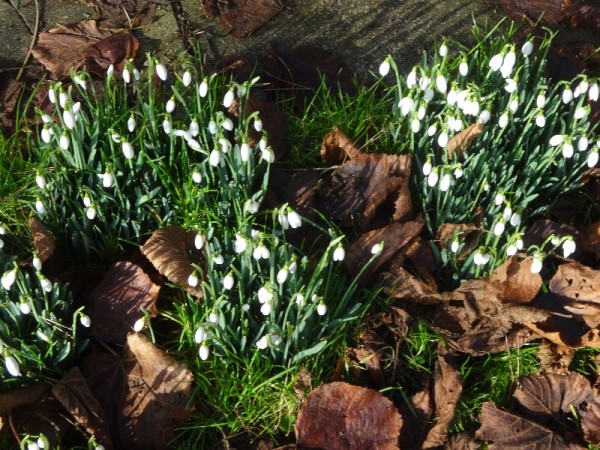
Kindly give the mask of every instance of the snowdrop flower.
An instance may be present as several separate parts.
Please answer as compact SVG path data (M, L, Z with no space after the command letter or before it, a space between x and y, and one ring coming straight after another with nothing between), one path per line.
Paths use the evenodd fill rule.
M508 256L514 256L517 252L518 250L515 244L511 244L508 246L506 251Z
M38 255L34 256L32 260L32 264L36 271L40 271L42 268L42 261Z
M446 102L448 106L453 106L456 104L457 100L457 92L453 86L449 92L446 98Z
M218 166L220 164L221 160L221 154L222 153L215 149L213 150L212 150L209 156L209 164L214 167Z
M41 138L44 143L49 143L51 140L51 134L50 129L48 125L44 125L44 126L41 132Z
M545 95L543 94L538 94L537 98L536 99L536 105L538 108L542 108L545 106L546 100Z
M136 81L140 81L141 76L139 70L136 68L133 69L133 74L134 78Z
M289 273L293 274L296 272L297 268L297 263L295 257L295 255L292 259L292 261L289 266L288 271L289 269Z
M473 261L473 263L478 266L485 264L485 260L484 255L480 250L476 250L478 251L474 254Z
M414 118L411 123L411 129L413 133L417 133L420 129L421 123L419 119L418 118Z
M113 75L114 71L114 65L112 64L110 64L106 71L106 77L109 78Z
M256 260L264 259L268 259L270 257L270 253L268 249L269 248L266 248L262 242L254 249L253 254L253 258Z
M443 58L447 56L448 54L448 48L446 44L444 43L443 42L438 51L439 55Z
M468 65L465 59L463 59L459 66L459 74L464 77L466 77L468 73L469 67L468 69Z
M427 176L431 173L432 169L432 165L429 159L428 159L424 164L422 168L422 172L424 176Z
M524 43L521 49L521 52L525 58L528 58L531 54L533 50L533 43L530 41L528 41Z
M489 110L485 110L481 112L479 116L479 122L483 124L485 124L490 120L491 116L491 112Z
M283 284L287 279L288 275L289 272L287 267L283 267L285 268L280 269L276 277L277 281L279 284Z
M327 307L323 301L322 300L318 303L317 308L317 314L321 316L325 315L327 311Z
M68 135L64 131L59 140L59 145L61 149L66 150L69 148L70 141Z
M511 216L512 218L513 211L510 205L507 205L504 209L502 215L504 221L510 221Z
M263 136L259 142L259 147L261 151L265 151L267 147L267 140L265 136Z
M171 113L175 110L176 105L174 96L171 96L171 97L167 102L165 106L165 108L166 112L170 114Z
M594 82L590 86L588 92L588 98L593 101L597 101L599 97L599 89L598 84Z
M246 163L249 159L251 150L248 144L249 143L243 142L241 146L240 147L240 154L241 160Z
M260 206L258 202L254 200L248 199L250 200L247 200L244 206L245 210L249 213L252 214L256 214L258 211Z
M272 309L272 305L270 300L261 305L260 312L265 316L267 316L271 313Z
M214 310L212 310L209 315L208 318L208 322L211 323L215 324L218 323L219 319L219 317L218 313Z
M199 327L196 331L194 335L194 342L198 344L202 343L206 338L207 336L206 332L204 328L205 327Z
M196 169L195 169L192 174L192 179L195 183L199 184L202 180L202 176L200 172Z
M496 236L500 236L504 233L505 229L505 221L502 219L495 224L495 225L493 229L493 234Z
M60 90L59 97L59 103L62 108L64 108L67 102L68 98L67 94L65 92L61 91Z
M197 233L194 240L194 244L195 248L199 250L202 249L206 241L206 237L202 234L201 233Z
M457 167L454 171L454 177L458 179L462 177L464 173L462 167Z
M204 361L207 360L208 357L210 353L209 347L203 342L200 346L199 351L199 355L200 359Z
M567 141L566 141L563 146L562 151L563 157L566 158L570 158L573 156L574 152L574 148L571 142Z
M302 221L300 215L296 212L292 210L290 210L287 214L287 219L289 224L293 229L301 227L302 223Z
M99 174L99 177L103 178L102 179L102 183L103 187L108 188L112 187L114 183L114 177L112 173L108 167L107 167L104 174Z
M194 272L192 272L189 276L187 281L188 285L192 287L196 287L198 285L199 279L196 273Z
M409 74L406 79L407 87L410 89L417 85L417 69L415 66Z
M37 210L38 215L43 216L45 215L47 211L43 202L39 197L36 201L35 206L36 212Z
M515 212L511 215L510 222L510 224L513 226L518 226L521 222L521 216L519 213Z
M129 70L125 67L122 72L122 77L123 79L126 84L129 84L131 80L131 74Z
M207 97L206 96L208 92L208 83L206 78L204 78L198 88L198 93L201 98Z
M95 207L92 206L86 209L86 217L90 220L94 220L94 219L96 216L97 212L95 208Z
M573 99L573 93L571 89L567 88L565 88L562 94L562 100L564 104L569 104Z
M192 80L192 75L187 69L182 76L182 81L184 85L186 87L190 85Z
M345 249L340 245L338 245L334 251L333 254L333 261L343 261L345 258Z
M275 159L275 155L273 151L269 146L262 151L261 156L267 163L273 163Z
M494 72L499 71L503 63L504 58L502 54L496 54L491 58L489 62L489 66Z
M499 119L498 122L499 127L503 129L504 128L507 126L509 119L509 117L507 113L506 112L502 114Z
M535 122L538 127L543 128L546 124L546 119L543 113L540 112L540 113L536 115Z
M267 348L268 344L267 337L267 335L265 335L258 340L255 345L259 350L263 350Z
M375 255L379 254L383 249L383 242L379 242L381 243L377 243L372 246L371 251L372 254Z
M512 73L514 65L516 61L516 56L515 51L511 49L504 57L500 70L503 78L508 78Z
M597 165L599 158L599 154L598 149L593 149L588 156L587 163L588 167L591 168L595 167Z
M253 123L254 130L255 129L257 132L261 132L263 128L263 123L261 119L256 118Z
M296 296L295 301L296 305L300 308L302 308L306 305L306 301L304 295L300 293L299 292Z
M509 104L508 108L514 115L518 109L519 104L517 99L515 97Z
M65 110L62 115L64 124L67 128L72 129L75 127L75 118L74 114L70 111L69 110Z
M555 135L550 138L549 143L551 146L555 147L562 143L564 140L564 136L562 135Z
M434 96L434 92L433 89L429 88L426 88L424 92L424 99L427 103L431 101L432 100Z
M446 192L449 189L451 181L451 177L449 173L445 173L442 177L440 183L440 189L442 192Z
M247 92L247 90L246 86L242 84L237 86L237 94L238 98L241 98L245 96Z
M48 98L51 103L54 104L56 103L56 92L54 88L55 87L50 87L48 91Z
M420 105L417 111L417 117L419 121L423 120L424 117L426 112L426 108L422 105Z
M439 179L438 169L434 168L428 176L427 179L427 183L429 187L434 187L437 183Z
M536 274L540 272L543 266L543 256L538 253L536 253L533 257L532 265L531 265L530 269L533 274Z
M286 215L284 213L280 212L278 216L278 221L282 226L284 230L290 229L289 228L289 222Z
M129 159L133 158L134 154L134 151L132 146L129 142L125 141L123 141L122 146L122 150L125 157L125 158Z
M134 332L137 333L141 332L144 329L145 325L145 320L143 317L139 319L134 323L133 328Z
M576 244L572 236L568 236L566 240L564 241L562 245L564 258L567 258L576 251Z
M463 123L462 119L458 118L456 118L453 125L452 129L456 132L457 132L461 131L463 127Z
M168 75L166 67L161 63L158 61L156 61L156 68L155 66L156 73L161 80L164 81L166 80Z
M223 105L225 108L229 108L233 103L234 99L234 93L232 89L228 90L223 99Z
M233 286L235 281L232 273L230 272L223 278L222 282L223 288L226 290L230 290Z
M511 93L515 92L517 89L517 82L516 80L511 78L507 78L505 84L504 88L506 92Z
M121 143L121 138L119 134L115 131L114 130L110 130L111 134L111 139L116 143Z
M420 89L424 91L428 89L430 85L431 81L431 79L426 76L423 76L419 81L419 85Z
M589 139L585 136L581 136L583 137L580 137L577 143L577 147L578 151L586 151L589 145Z
M574 117L577 120L579 120L583 118L587 115L588 111L587 107L581 106L575 110Z
M437 130L437 126L434 124L430 126L427 131L427 135L430 137L434 135L435 134Z
M439 135L437 141L438 145L443 148L447 145L449 138L448 139L448 134L446 130L443 130Z
M135 130L136 124L136 120L134 116L133 117L133 113L128 120L127 123L127 127L130 132L132 132Z
M387 57L381 64L379 67L379 74L383 77L384 77L389 73L391 66L389 61Z
M11 287L16 280L17 272L17 268L15 268L11 270L4 273L1 279L1 283L4 289L9 291Z
M494 202L496 205L500 205L503 203L505 199L505 195L502 193L497 193L495 197Z
M91 326L91 321L90 317L85 314L82 313L79 319L80 322L83 327L88 328Z
M215 121L214 120L210 120L212 121L209 121L208 128L209 133L213 135L217 133L217 125Z
M45 189L46 187L46 181L41 171L37 171L36 174L36 178L35 176L36 183L41 190Z
M219 144L221 145L221 149L223 153L228 153L229 150L231 146L231 143L225 138L219 138Z
M215 254L213 257L213 263L217 265L222 265L224 262L224 257L220 254Z
M414 102L412 98L410 97L403 97L399 102L398 106L400 110L402 116L407 116L412 110L414 106Z
M6 369L10 375L14 377L18 377L21 376L20 368L18 363L16 359L12 356L6 356L5 359L5 365Z
M459 247L459 241L456 239L454 239L451 244L450 248L453 253L455 253L458 251Z
M228 131L232 131L234 127L234 125L231 119L230 118L226 118L222 123L221 125L224 129Z
M436 87L441 93L446 93L447 89L447 81L443 74L438 74L435 79Z

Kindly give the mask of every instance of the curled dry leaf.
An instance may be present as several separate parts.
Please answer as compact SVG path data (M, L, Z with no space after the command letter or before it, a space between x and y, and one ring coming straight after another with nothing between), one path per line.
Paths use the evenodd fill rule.
M498 298L505 303L526 303L531 301L538 294L543 282L541 276L531 272L532 258L523 259L523 255L514 255L494 271L489 278L490 283L497 292Z
M449 140L447 146L447 154L449 160L462 157L474 139L478 137L484 130L484 123L475 123L458 133Z
M595 222L587 227L581 231L581 246L585 251L590 252L595 254L596 258L600 258L600 222Z
M581 419L581 425L584 435L585 440L589 443L596 446L600 445L600 399L596 398L594 402L586 403L580 406L579 411Z
M283 9L283 4L282 0L229 0L229 7L220 7L220 25L224 28L229 29L232 36L237 39L243 39L266 24Z
M4 415L19 407L36 403L47 391L48 386L42 382L11 392L5 393L0 395L0 416Z
M113 65L118 73L122 72L125 62L129 59L134 59L137 54L139 47L139 41L127 31L123 31L109 36L86 48L85 63L88 70L100 78L104 77L109 66Z
M142 252L159 272L166 277L172 282L180 285L189 293L199 298L203 298L203 292L199 285L195 287L188 285L188 277L194 272L193 263L202 267L202 273L206 273L206 261L203 255L195 249L194 242L196 232L187 231L180 227L176 226L171 226L157 230L146 242L141 248Z
M437 240L440 248L445 248L449 246L449 241L455 238L459 238L462 244L462 248L458 258L460 261L466 259L479 244L481 237L483 233L483 229L472 224L457 224L445 223L440 225L437 231Z
M449 436L449 439L444 448L446 450L479 450L481 447L481 442L477 441L474 436L468 433L465 432Z
M143 309L153 316L157 314L155 306L160 287L152 282L139 266L127 261L123 261L112 264L100 283L88 296L90 304L92 308L90 333L95 337L108 342L124 344L127 334L131 332L136 321L144 316Z
M49 233L44 225L37 219L33 217L29 219L28 223L32 234L34 247L42 262L46 262L54 253L55 249L55 244L53 236Z
M353 348L351 347L347 349L347 356L350 373L354 384L375 389L380 389L385 386L380 357L378 352L365 348Z
M539 245L552 235L559 237L570 235L575 237L576 241L578 241L578 232L573 226L566 224L556 222L546 219L542 219L535 222L528 228L524 238L527 244L532 245L532 244Z
M366 449L377 450L387 450L398 449L398 437L402 422L402 418L391 401L375 391L341 382L335 382L321 386L312 392L302 406L295 425L295 430L298 447L328 450Z
M361 148L341 130L337 127L334 127L332 131L325 135L321 148L321 154L322 158L327 164L332 165L340 164L355 157L361 153Z

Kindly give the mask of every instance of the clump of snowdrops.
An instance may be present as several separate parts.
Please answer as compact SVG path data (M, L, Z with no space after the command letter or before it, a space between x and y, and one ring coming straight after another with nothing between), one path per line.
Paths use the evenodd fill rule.
M575 80L553 83L545 77L548 50L554 35L531 38L518 47L510 41L516 30L513 26L502 38L493 38L491 33L483 36L475 29L477 44L471 48L454 48L444 41L429 58L425 53L421 63L404 76L399 73L392 57L386 58L379 70L384 78L392 68L396 75L397 104L393 111L393 133L400 150L413 154L415 171L411 184L415 200L421 207L428 232L434 239L441 224L476 224L484 232L478 246L464 256L465 237L458 232L442 247L434 246L434 252L442 266L442 274L455 282L488 274L516 252L525 251L533 258L532 270L540 272L545 255L560 248L565 257L573 253L575 244L571 236L552 236L542 245L523 249L523 238L526 221L547 211L558 195L578 187L584 170L598 164L599 141L588 119L590 112L589 102L598 100L599 92L598 81L581 74ZM464 153L449 149L453 137L469 128L481 127L479 136L472 141Z

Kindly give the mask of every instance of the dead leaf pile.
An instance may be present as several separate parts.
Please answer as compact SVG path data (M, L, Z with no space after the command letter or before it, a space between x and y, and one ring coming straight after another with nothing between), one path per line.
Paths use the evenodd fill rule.
M284 0L202 0L202 6L207 17L220 16L219 25L228 31L231 36L237 39L242 39L253 33L266 24L284 8Z

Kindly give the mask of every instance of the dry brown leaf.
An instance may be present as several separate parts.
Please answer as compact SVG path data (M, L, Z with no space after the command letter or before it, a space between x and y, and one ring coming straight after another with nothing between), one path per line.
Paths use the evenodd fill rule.
M342 450L355 449L388 450L398 449L398 436L402 423L402 419L392 402L379 393L375 391L341 382L335 382L321 386L312 392L302 406L297 418L295 430L298 447L318 448L325 450Z
M203 298L203 290L200 288L201 280L196 287L188 285L188 278L195 270L191 263L198 265L202 268L202 273L205 274L207 269L205 258L200 252L196 251L194 244L195 232L189 232L178 226L171 226L157 230L146 242L141 248L142 252L160 273L165 276L172 282L180 285L189 293L199 298Z
M361 148L341 130L337 127L334 127L332 131L325 135L321 148L321 155L323 160L330 165L342 164L347 160L355 157L361 153Z
M572 226L567 224L555 222L547 219L542 219L534 222L527 230L524 237L525 241L530 244L540 245L552 235L559 237L570 235L574 237L577 243L579 241L578 237L579 235L578 231Z
M230 30L230 34L237 39L243 39L267 23L284 8L282 0L230 0L230 8L221 8L220 26Z
M275 104L268 101L258 99L251 97L248 101L245 114L249 115L257 111L262 122L265 131L268 137L268 145L272 148L275 155L275 160L278 161L282 159L285 153L287 146L287 138L289 125L285 115L281 109ZM252 146L258 143L263 135L252 128L249 131L249 145Z
M39 383L11 392L0 394L0 416L10 412L14 409L26 405L32 404L38 401L47 391L48 386L44 383Z
M465 153L472 141L482 133L484 129L484 123L476 123L471 125L454 136L448 141L447 150L448 159L451 160L456 157L460 158Z
M555 26L568 19L567 11L562 7L566 0L501 0L501 4L506 14L516 21L521 21L524 16L528 18L534 23L541 19L541 24L549 26Z
M509 303L525 303L529 302L538 294L543 282L541 276L531 272L532 258L523 259L523 255L514 255L494 271L489 278L490 283L497 289L498 297L502 302Z
M310 371L305 367L301 366L298 371L298 378L294 381L293 388L297 399L301 401L305 400L308 392L312 391L312 375Z
M363 348L355 348L351 347L346 350L347 356L347 362L352 380L353 384L376 389L382 389L384 386L384 379L379 354L371 349Z
M173 436L176 427L189 418L193 408L188 406L191 396L192 374L186 367L176 362L164 352L156 347L144 336L138 333L128 335L123 357L128 389L122 402L122 412L123 418L120 424L119 431L122 448L141 450L152 448L159 450L166 449Z
M52 387L52 392L57 399L61 403L71 416L78 427L84 430L88 436L94 436L98 443L102 444L107 450L114 448L111 437L104 418L102 409L98 401L93 395L88 386L86 381L80 371L77 367L73 367L61 380Z
M98 339L115 343L124 343L127 334L133 331L133 327L136 321L144 316L144 309L152 316L156 315L156 302L159 293L160 287L152 282L139 266L127 261L122 261L112 264L100 283L88 296L92 311L90 315L92 324L90 328L91 334Z
M581 238L580 245L583 250L590 252L595 254L597 258L600 258L600 221L592 224L587 227L581 231Z
M113 65L117 73L121 73L127 60L134 59L137 54L139 47L139 41L128 31L123 31L109 36L93 44L86 49L85 64L86 68L100 78L104 77L109 66Z
M481 443L475 439L475 437L468 433L465 432L449 436L449 440L444 447L445 450L479 450L481 447Z
M397 222L402 222L415 219L415 214L413 210L412 199L410 189L410 178L403 179L398 189L398 195L394 203L394 211L392 217L392 221Z
M55 249L55 244L54 239L43 224L38 219L31 217L28 222L31 233L32 234L34 247L42 262L46 262L54 253Z
M481 237L483 233L483 229L472 224L457 224L445 223L439 226L436 239L440 248L446 248L450 240L460 236L460 241L463 245L457 259L462 260L466 259L479 244Z
M407 300L427 304L436 304L444 301L443 296L438 292L437 287L418 278L414 275L410 273L403 267L398 267L393 272L389 271L384 273L384 286L385 292L396 300L401 301Z
M596 446L600 445L600 403L597 398L595 401L580 405L579 412L581 419L581 426L584 433L584 437L588 443Z

